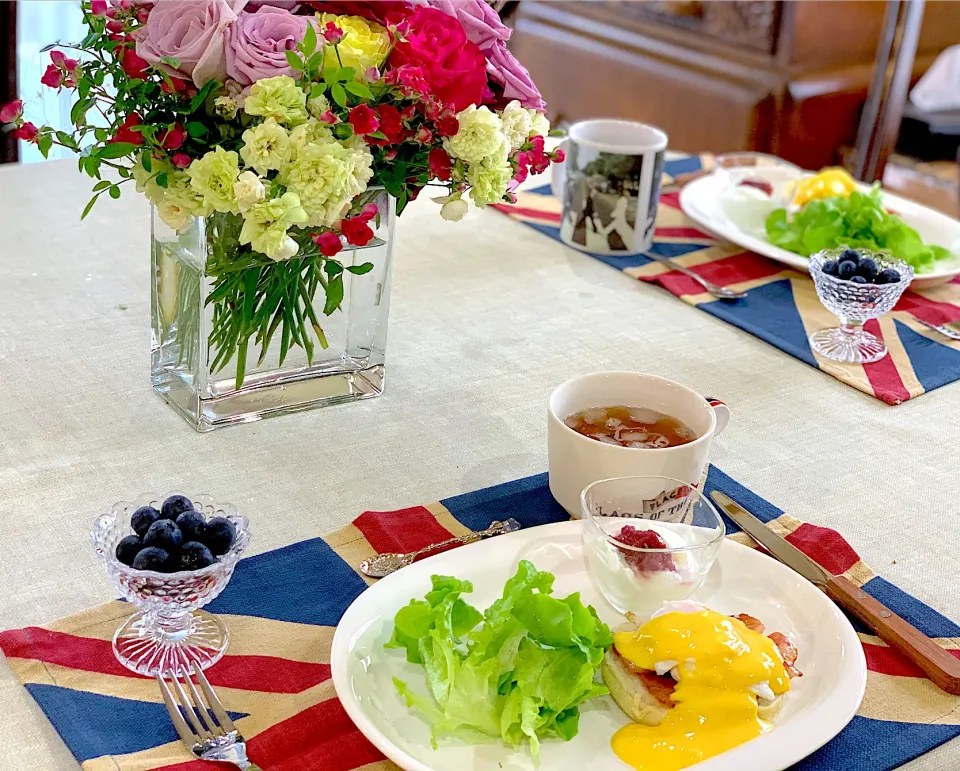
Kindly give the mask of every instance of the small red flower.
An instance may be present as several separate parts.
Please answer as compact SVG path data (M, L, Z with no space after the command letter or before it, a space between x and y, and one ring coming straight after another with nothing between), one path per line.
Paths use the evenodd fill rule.
M364 221L368 222L375 217L376 217L379 212L378 204L372 203L367 203L362 209L360 215L357 216Z
M158 139L163 147L168 150L177 150L182 146L186 138L186 132L181 123L176 122L160 135Z
M357 217L342 220L341 225L341 232L347 239L350 244L356 246L365 246L373 239L374 233L367 223L367 221L361 217Z
M192 161L191 157L184 153L177 153L172 156L172 163L177 168L183 169L190 165Z
M384 159L388 161L392 161L396 158L398 154L398 150L395 148L391 148L384 153Z
M41 83L51 88L59 88L62 83L62 74L59 68L54 64L49 64L41 79Z
M324 123L331 125L334 125L341 122L339 118L332 110L327 110L319 116L319 120Z
M363 74L365 79L369 82L374 83L378 82L381 78L381 74L378 68L374 66L372 66L365 69Z
M513 177L513 181L519 184L523 182L527 179L528 175L528 168L524 166L519 166L515 173Z
M142 121L140 117L137 113L130 113L126 117L121 125L117 130L113 138L107 141L110 143L115 143L120 142L131 143L138 146L143 144L144 139L142 134L131 129L140 125Z
M415 104L409 104L400 111L401 118L406 121L413 119L417 112L417 108Z
M558 163L563 163L565 160L565 151L561 148L559 148L553 152L552 157L553 162Z
M428 155L428 165L431 177L444 181L450 180L451 176L452 162L450 157L444 149L440 148L433 148Z
M149 16L150 9L149 5L145 7L141 7L136 10L136 17L138 21L142 24L146 23Z
M124 29L124 22L117 20L112 20L107 23L106 27L108 31L116 33L121 33Z
M415 96L424 94L429 92L429 86L424 77L423 69L418 66L405 64L389 71L384 79L387 84L397 86L401 93L407 96Z
M54 50L50 52L50 57L53 64L59 68L64 66L66 58L64 53L58 50Z
M353 127L354 131L357 135L364 135L372 133L378 129L379 123L373 110L368 105L362 104L351 109L349 116L349 121Z
M376 111L380 131L386 136L386 140L379 140L378 143L383 144L393 144L401 142L404 137L405 131L401 114L396 107L388 104L384 104L379 106Z
M107 4L106 0L91 0L91 13L95 16L105 16L107 12Z
M430 144L433 140L433 134L426 125L421 125L415 137L416 141L421 144Z
M331 21L326 23L322 34L327 43L331 45L338 45L343 38L344 34L342 29L337 26L334 22Z
M3 106L0 110L0 123L13 123L22 113L23 104L22 100L18 99Z
M324 256L331 257L342 251L343 246L339 236L335 233L329 230L321 233L312 235L312 239L319 247L321 252Z
M161 90L166 94L183 92L186 87L186 83L184 80L174 77L169 77L169 83L166 77L161 84Z
M36 142L39 132L36 126L31 122L26 122L12 132L15 138L29 142Z
M456 135L460 129L459 122L455 116L449 115L451 116L445 116L436 121L435 127L439 136L444 137L450 137Z
M137 54L134 49L125 49L123 55L121 65L125 73L131 78L145 79L147 76L147 69L151 64Z
M79 68L79 61L75 59L71 59L67 58L62 62L64 67L68 72L73 73Z

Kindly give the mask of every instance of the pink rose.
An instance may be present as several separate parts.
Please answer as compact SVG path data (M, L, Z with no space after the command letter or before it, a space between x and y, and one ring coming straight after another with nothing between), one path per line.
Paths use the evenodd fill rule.
M238 11L245 5L246 0L158 0L145 23L136 33L136 53L148 62L159 66L173 76L192 80L198 88L215 79L222 82L226 75L225 31L236 20ZM163 56L180 61L176 69L161 62Z
M418 5L430 6L456 18L463 26L469 40L477 45L485 52L499 41L504 42L510 38L511 30L502 23L497 12L483 0L412 0Z
M539 91L533 82L528 72L506 47L502 41L498 41L493 47L486 52L487 60L487 73L492 81L503 86L503 99L505 103L515 99L520 101L522 107L544 111L546 105Z
M251 84L260 79L283 75L297 78L297 73L288 65L285 51L295 49L296 45L302 41L309 22L307 17L294 15L285 9L269 6L260 6L255 13L241 12L236 22L227 29L226 38L227 74L241 84Z

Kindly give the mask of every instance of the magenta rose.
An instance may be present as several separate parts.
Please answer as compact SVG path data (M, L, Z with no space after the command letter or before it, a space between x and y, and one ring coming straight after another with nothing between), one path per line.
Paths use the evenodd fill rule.
M503 87L503 101L508 102L515 99L519 101L523 107L531 109L544 110L546 105L539 91L533 82L528 72L513 55L502 41L498 41L493 47L486 52L487 60L487 71L492 81Z
M158 65L175 77L193 80L198 88L210 80L224 81L226 73L225 32L236 19L247 0L158 0L151 10L147 21L136 33L137 42L136 47L137 54L149 63ZM160 61L165 57L178 60L179 66L175 68Z
M254 13L241 11L236 22L226 30L226 54L227 74L241 84L248 85L261 79L282 75L296 77L297 73L290 67L286 58L286 51L295 49L296 45L303 40L309 22L307 17L294 15L285 9L263 5Z
M435 8L457 19L463 27L469 40L485 52L499 41L508 41L512 31L502 23L496 11L483 0L413 0L416 4Z

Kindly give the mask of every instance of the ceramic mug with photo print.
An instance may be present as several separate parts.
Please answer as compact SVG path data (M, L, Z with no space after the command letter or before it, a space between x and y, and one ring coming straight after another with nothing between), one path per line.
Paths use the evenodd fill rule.
M564 201L560 233L564 244L595 254L626 255L642 253L652 246L667 136L663 131L652 126L625 120L597 119L576 123L570 129L563 145L567 161L553 169L553 192Z

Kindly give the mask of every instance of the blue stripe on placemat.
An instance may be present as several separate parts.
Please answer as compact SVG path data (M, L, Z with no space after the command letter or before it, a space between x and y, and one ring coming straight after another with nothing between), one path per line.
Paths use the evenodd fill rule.
M918 333L897 319L895 324L898 335L909 356L911 365L915 374L926 392L956 381L956 372L960 371L960 352L946 345Z
M487 528L492 520L501 520L511 517L515 519L525 528L569 519L567 512L552 498L547 481L547 474L543 473L442 500L441 504L463 525L473 530L481 530Z
M690 155L684 157L665 161L664 166L664 172L673 177L683 174L696 172L701 170L703 166L701 159L698 155Z

